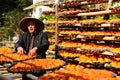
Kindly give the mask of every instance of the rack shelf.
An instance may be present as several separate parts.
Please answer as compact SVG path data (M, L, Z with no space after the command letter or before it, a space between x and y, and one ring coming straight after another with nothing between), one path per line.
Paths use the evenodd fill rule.
M86 5L97 4L102 3L106 3L110 0L70 0L72 1L67 1L59 5L61 6L58 7L63 8L76 8L76 7L80 8L80 6ZM120 0L114 0L111 2L118 2Z

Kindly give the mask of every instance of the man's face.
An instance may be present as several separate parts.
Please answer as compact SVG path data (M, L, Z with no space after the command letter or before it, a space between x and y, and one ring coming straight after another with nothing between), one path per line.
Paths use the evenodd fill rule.
M36 27L34 23L33 22L29 22L28 25L28 30L31 34L32 33L36 30Z

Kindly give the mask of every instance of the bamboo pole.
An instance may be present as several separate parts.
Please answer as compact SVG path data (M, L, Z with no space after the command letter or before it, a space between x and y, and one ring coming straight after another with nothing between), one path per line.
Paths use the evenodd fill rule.
M55 23L56 21L55 25L56 29L55 27L55 58L58 58L59 51L58 44L58 10L59 0L56 0L55 3L55 13L56 19Z
M111 10L104 10L106 11L101 11L93 12L81 13L78 14L78 16L86 16L99 15L110 14L111 12Z
M105 10L109 10L111 6L113 0L109 0L107 5L107 9Z

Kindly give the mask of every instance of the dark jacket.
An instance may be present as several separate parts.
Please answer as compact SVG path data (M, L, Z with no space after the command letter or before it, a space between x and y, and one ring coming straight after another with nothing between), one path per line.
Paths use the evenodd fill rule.
M46 54L45 53L48 48L49 48L49 44L48 37L46 33L42 31L38 31L40 32L36 32L34 40L33 46L38 48L37 50L37 54L41 57L39 58L46 58ZM27 53L28 53L30 43L31 37L30 33L23 33L19 38L18 42L15 44L15 51L17 51L17 48L21 46L21 48L22 46Z

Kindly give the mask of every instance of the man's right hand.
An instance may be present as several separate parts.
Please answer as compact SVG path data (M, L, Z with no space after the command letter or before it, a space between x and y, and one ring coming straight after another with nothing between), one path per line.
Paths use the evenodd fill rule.
M22 47L18 47L17 49L17 53L21 54L25 54L26 52Z

